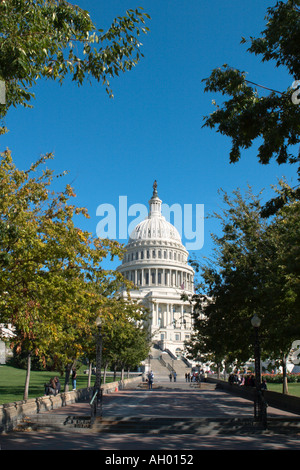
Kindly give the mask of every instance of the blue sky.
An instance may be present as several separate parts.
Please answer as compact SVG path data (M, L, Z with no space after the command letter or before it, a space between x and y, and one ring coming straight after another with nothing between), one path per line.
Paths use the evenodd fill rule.
M261 63L260 58L246 52L247 46L240 44L241 37L258 36L265 26L264 18L267 7L275 5L275 1L250 0L211 1L201 0L114 0L108 1L78 0L77 4L88 11L99 28L107 28L115 17L125 14L126 9L141 6L152 18L147 24L151 31L142 38L144 58L134 69L111 81L115 99L110 99L101 85L96 82L79 87L68 80L62 85L49 81L41 81L35 89L36 97L33 109L10 109L5 122L10 132L1 138L1 151L7 147L11 148L15 163L21 169L26 169L43 154L54 151L55 157L48 165L58 173L68 169L69 174L60 181L61 188L71 182L77 195L76 204L87 208L91 218L86 221L78 221L81 227L95 234L99 219L96 215L97 207L102 204L113 204L118 212L119 196L127 196L128 207L136 203L147 205L152 193L153 180L158 180L158 193L163 202L171 204L204 204L205 216L219 208L222 203L217 189L222 188L228 192L251 185L256 193L265 187L265 200L274 194L269 187L283 176L296 185L296 172L294 168L273 163L265 166L259 164L256 157L257 145L243 154L240 162L234 165L229 163L230 140L209 129L202 129L203 117L213 111L212 100L220 101L217 96L204 92L203 78L208 77L212 69L225 63L248 72L249 80L282 91L292 84L293 79L284 70L276 69L273 64ZM199 257L210 256L212 248L210 233L217 230L216 222L208 218L204 225L204 246L194 253Z

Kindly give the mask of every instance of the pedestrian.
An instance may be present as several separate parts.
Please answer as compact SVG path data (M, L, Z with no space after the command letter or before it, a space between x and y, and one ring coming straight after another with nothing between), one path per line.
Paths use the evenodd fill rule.
M56 385L54 379L55 378L51 378L49 382L50 383L45 384L45 395L56 395Z
M263 379L261 385L261 390L267 390L267 386L266 379Z
M150 389L152 390L153 381L154 379L154 375L152 371L150 371L148 375L148 387L149 391Z
M175 383L176 381L176 379L177 375L175 370L173 374L174 380Z
M58 377L55 377L54 380L56 388L56 393L54 394L56 394L60 393L61 387L61 385Z
M72 386L73 390L76 390L76 388L77 374L76 369L73 369L72 372L71 381L72 379Z
M170 373L169 376L170 382L172 382L172 373Z

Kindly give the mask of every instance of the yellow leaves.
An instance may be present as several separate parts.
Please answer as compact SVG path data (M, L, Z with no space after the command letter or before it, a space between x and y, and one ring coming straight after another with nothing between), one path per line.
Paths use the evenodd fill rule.
M72 187L68 184L66 187L66 191L65 189L66 194L70 197L76 197L76 194L74 192Z
M37 172L47 158L42 158L26 172L16 170L9 151L0 160L0 185L2 193L7 195L1 206L0 219L6 231L2 239L2 249L9 253L2 280L2 291L8 292L5 301L1 299L1 319L14 324L18 335L14 341L21 347L25 343L41 357L55 354L65 360L82 355L90 341L94 348L95 319L100 309L106 330L115 334L118 328L119 333L126 336L127 327L138 315L133 308L114 298L123 280L118 272L101 269L101 260L110 254L121 256L123 252L122 246L114 241L94 239L91 234L75 226L73 220L74 214L82 214L88 217L87 209L68 205L68 198L77 196L69 184L63 192L57 193L48 191L54 175L49 171L44 171L40 177L32 177L30 173Z
M88 239L87 238L82 231L83 230L78 230L77 233L79 237L83 242L87 242Z

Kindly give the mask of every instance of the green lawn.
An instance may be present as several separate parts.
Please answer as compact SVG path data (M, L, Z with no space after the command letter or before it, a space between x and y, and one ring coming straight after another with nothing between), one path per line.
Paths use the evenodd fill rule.
M0 365L0 405L6 403L23 400L26 371L21 369L16 368L9 365ZM29 398L35 398L44 395L44 383L48 382L50 378L57 375L60 379L62 386L62 390L64 387L64 377L61 377L59 372L39 371L31 371L29 391ZM79 369L77 372L77 387L78 389L87 387L88 376ZM300 383L289 383L288 386L289 394L300 397ZM282 393L282 384L268 383L267 386L269 390ZM93 374L92 379L92 385L93 387L95 377ZM107 382L113 379L107 378ZM70 389L71 387L71 380L70 382Z
M26 372L25 370L20 369L7 365L0 365L0 404L23 400ZM36 398L44 395L44 383L48 382L51 377L58 376L62 385L62 391L64 388L64 384L65 378L60 376L60 372L38 371L31 371L30 378L29 393L28 398ZM77 373L77 389L83 388L87 387L88 376L79 370ZM92 387L93 385L95 376L92 376ZM70 379L70 390L72 384Z
M289 395L292 395L300 397L300 383L288 383L288 389ZM282 384L272 383L267 383L267 386L268 390L277 392L282 393Z

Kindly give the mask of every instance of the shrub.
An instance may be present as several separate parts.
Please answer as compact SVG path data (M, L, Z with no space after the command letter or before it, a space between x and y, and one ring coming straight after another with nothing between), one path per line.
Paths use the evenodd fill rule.
M266 379L266 382L269 383L283 383L283 375L281 374L264 374L263 373L262 378ZM292 374L294 373L289 373L291 374L287 374L287 379L288 383L295 383L300 382L300 374L298 373Z

